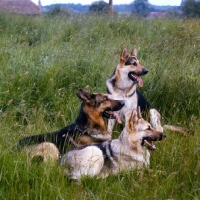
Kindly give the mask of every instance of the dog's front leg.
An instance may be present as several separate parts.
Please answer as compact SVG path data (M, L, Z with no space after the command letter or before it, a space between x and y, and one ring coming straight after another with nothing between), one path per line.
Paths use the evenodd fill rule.
M111 135L114 128L115 122L116 124L116 119L109 119L108 121L108 125L107 130Z
M111 135L92 135L92 138L97 142L101 142L110 141L111 139Z
M88 132L90 136L91 136L94 141L95 142L99 142L97 143L107 141L111 140L111 136L110 132L106 131L97 131L96 130Z
M153 128L157 130L158 131L163 132L163 127L161 125L161 116L159 112L155 109L153 108L154 109L150 109L149 113L150 111L150 122Z

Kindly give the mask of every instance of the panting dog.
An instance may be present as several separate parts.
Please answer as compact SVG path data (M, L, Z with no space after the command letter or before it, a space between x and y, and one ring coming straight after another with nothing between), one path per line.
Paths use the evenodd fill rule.
M148 150L155 150L156 148L153 143L153 141L159 141L163 139L166 135L162 132L156 130L152 128L151 124L143 119L141 115L140 110L133 109L129 115L129 119L125 122L125 126L120 135L118 139L113 140L94 145L90 145L79 147L72 149L67 153L63 155L60 162L61 166L65 168L66 172L70 177L71 179L80 180L82 176L86 176L93 177L95 176L104 178L110 174L116 174L121 171L134 169L135 168L141 168L148 167L150 163L150 154Z
M33 148L31 152L32 157L37 156L41 156L45 161L48 153L51 160L58 160L58 154L61 155L66 152L67 148L91 144L95 144L111 140L111 133L107 131L107 127L106 122L103 118L114 118L119 119L118 115L114 112L120 110L124 106L124 102L121 100L114 100L110 98L108 94L98 93L90 93L83 89L79 89L76 94L82 101L82 102L79 114L75 122L65 127L60 130L55 132L35 135L29 136L24 138L19 141L19 147L25 147L29 146Z
M137 50L135 47L130 54L124 46L120 55L120 60L112 75L106 82L107 89L107 93L111 95L111 98L120 100L124 100L125 105L118 113L121 119L127 122L134 107L136 109L139 105L142 112L149 112L151 126L160 132L164 131L161 125L161 116L159 112L154 108L152 106L137 89L137 85L142 88L143 82L141 76L148 74L148 70L142 66L137 58ZM108 131L112 133L116 120L114 119L110 119L108 123Z

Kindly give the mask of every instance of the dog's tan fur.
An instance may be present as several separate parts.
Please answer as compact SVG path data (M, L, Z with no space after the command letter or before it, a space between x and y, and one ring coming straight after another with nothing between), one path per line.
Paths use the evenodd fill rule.
M148 167L150 163L150 154L148 150L144 147L145 143L145 140L148 141L148 148L155 149L155 146L151 143L154 141L162 140L162 138L166 136L164 133L157 131L151 127L150 123L149 123L142 118L140 111L136 112L135 108L131 113L128 120L126 122L125 126L118 139L113 140L109 141L96 145L91 145L83 147L76 148L71 150L61 158L61 166L68 167L69 172L71 179L79 179L83 176L90 176L105 177L111 174L115 174L121 171L125 170L129 170L135 168L139 168Z

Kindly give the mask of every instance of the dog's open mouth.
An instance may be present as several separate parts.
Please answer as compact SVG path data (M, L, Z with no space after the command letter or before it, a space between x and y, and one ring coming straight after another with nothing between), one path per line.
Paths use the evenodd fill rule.
M153 145L153 141L159 141L163 140L166 136L167 135L163 133L158 137L147 137L143 138L142 142L142 146L146 146L149 150L153 151L157 149L156 148L154 144Z
M120 125L122 122L117 112L111 111L104 111L103 114L104 117L111 119L116 119L116 120Z
M131 72L128 74L128 75L131 80L136 83L138 83L139 88L140 87L143 87L143 82L140 76L136 75Z
M149 141L145 139L144 141L144 145L147 146L148 149L153 151L153 150L157 149L156 148L152 141L149 140Z

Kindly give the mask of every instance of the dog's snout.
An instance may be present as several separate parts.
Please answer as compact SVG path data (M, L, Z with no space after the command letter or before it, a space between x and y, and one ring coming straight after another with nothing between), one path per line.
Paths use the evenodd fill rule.
M144 74L147 74L148 72L147 68L146 70L145 68L143 71Z
M160 134L158 141L159 140L160 141L166 137L166 135L167 134L164 133Z

